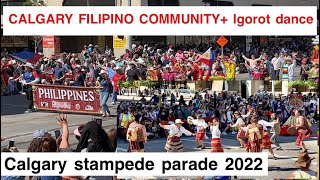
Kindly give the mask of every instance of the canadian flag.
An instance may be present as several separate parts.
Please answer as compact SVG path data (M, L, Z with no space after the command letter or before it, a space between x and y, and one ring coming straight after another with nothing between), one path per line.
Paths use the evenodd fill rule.
M212 50L211 46L203 55L199 57L198 61L201 62L206 65L209 66L211 65L211 61L213 57L212 54L211 48Z

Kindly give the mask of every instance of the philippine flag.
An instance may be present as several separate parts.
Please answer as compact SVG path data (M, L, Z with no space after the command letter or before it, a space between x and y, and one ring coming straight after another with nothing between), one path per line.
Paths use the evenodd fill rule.
M199 57L198 61L201 62L210 67L211 66L211 62L213 61L215 57L213 56L215 56L215 52L213 51L211 47L200 57Z

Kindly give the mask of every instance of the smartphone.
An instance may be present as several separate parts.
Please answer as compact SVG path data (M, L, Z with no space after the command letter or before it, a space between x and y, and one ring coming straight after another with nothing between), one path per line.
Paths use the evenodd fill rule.
M95 119L96 122L101 126L102 126L102 119Z
M16 146L15 145L15 141L14 140L10 140L9 143L9 148Z
M59 130L55 130L55 136L57 140L61 135L61 131Z

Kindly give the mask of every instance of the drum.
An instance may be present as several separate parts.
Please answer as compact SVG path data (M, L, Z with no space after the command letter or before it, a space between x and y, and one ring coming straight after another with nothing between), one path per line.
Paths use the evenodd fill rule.
M296 128L294 127L290 127L287 129L288 133L288 134L293 135L297 134L296 133Z

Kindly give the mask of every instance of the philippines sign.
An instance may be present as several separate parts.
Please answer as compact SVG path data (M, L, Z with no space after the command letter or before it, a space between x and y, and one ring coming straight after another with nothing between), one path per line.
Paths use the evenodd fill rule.
M62 112L75 112L91 114L101 114L101 111L99 97L100 89L91 87L74 87L50 85L34 85L33 88L34 107L41 110L50 110Z

